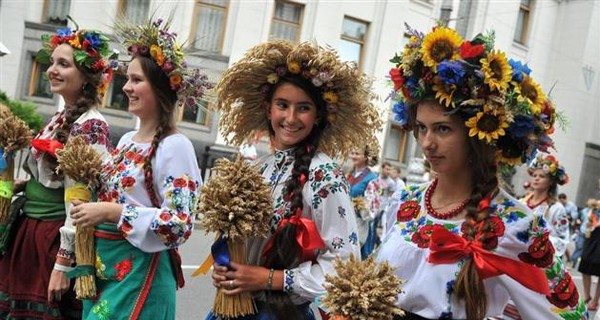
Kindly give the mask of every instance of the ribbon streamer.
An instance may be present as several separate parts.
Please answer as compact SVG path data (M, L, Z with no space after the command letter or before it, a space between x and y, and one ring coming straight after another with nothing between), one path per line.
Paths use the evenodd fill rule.
M227 242L228 238L223 236L223 234L220 234L212 245L211 248L211 253L207 257L200 267L193 272L192 276L195 277L201 274L205 275L208 272L215 261L220 265L230 267L230 257L229 250Z
M65 190L65 203L69 203L73 200L78 200L86 202L90 200L92 195L91 191L87 189L88 188L84 185L80 183L76 183L74 186L70 187Z
M77 265L74 269L66 273L66 276L71 279L76 278L77 278L88 275L94 275L95 273L95 267L91 265Z
M298 244L302 250L302 255L303 261L310 260L309 258L313 255L312 251L319 249L324 248L325 244L322 239L313 220L301 217L302 211L298 209L298 212L292 216L281 220L277 232L289 222L297 226L296 239ZM271 238L263 251L263 256L273 247L273 238Z
M13 191L14 183L13 181L0 180L0 197L5 198L11 199L13 195Z
M34 139L30 142L32 146L39 151L48 153L55 158L56 158L56 150L61 150L64 146L63 144L56 140L50 139Z
M4 148L0 148L0 174L5 170L8 168L8 162L7 160L13 155L10 152L6 154L4 152Z
M498 255L483 248L479 241L468 241L462 237L447 230L443 226L435 225L430 240L430 254L428 258L429 262L435 264L446 264L453 263L466 257L472 257L476 269L479 275L483 279L498 276L505 274L512 278L524 286L536 292L546 295L550 295L550 290L546 276L543 270L532 265L506 257Z

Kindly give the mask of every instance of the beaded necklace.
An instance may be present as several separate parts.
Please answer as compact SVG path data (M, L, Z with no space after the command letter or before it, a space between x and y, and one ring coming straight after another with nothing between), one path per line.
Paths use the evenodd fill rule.
M547 196L540 201L532 205L533 204L530 204L531 199L533 199L533 196L532 196L528 198L526 202L527 206L531 209L534 209L543 203L548 199L548 196Z
M456 207L446 212L440 213L434 209L431 203L431 198L435 189L437 186L438 180L434 179L425 194L425 205L427 210L429 214L438 219L449 219L457 215L464 210L468 203L469 203L470 199L468 198L463 201Z

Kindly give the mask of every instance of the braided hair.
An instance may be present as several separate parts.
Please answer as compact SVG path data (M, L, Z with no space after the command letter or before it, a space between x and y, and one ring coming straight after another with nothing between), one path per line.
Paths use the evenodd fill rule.
M470 199L466 207L467 212L462 231L468 241L480 241L485 245L489 234L493 231L493 227L489 210L478 210L480 201L487 197L492 200L499 191L498 167L496 159L496 148L482 140L465 136L469 149L469 167L471 171L471 190ZM487 298L483 281L476 270L472 259L466 259L463 264L458 274L454 288L457 297L465 302L467 319L484 319L487 309ZM409 109L411 122L415 124L418 104L412 104ZM461 113L449 115L459 119L461 123L465 123L467 115ZM418 130L414 130L414 136L418 137Z
M153 182L153 175L152 162L159 144L163 138L169 134L175 127L173 122L177 95L176 91L171 89L169 80L166 74L150 57L142 55L137 55L133 58L139 61L143 72L151 86L152 91L156 98L158 106L159 121L147 156L143 165L145 186L148 193L154 206L160 205Z
M327 124L325 103L319 91L307 80L301 77L290 76L281 79L272 89L266 97L265 101L270 104L274 93L282 84L287 83L297 86L305 92L312 100L317 108L317 122L307 137L296 145L294 151L294 163L290 179L286 182L284 190L284 199L290 203L289 215L294 215L304 209L302 190L305 182L308 178L310 165L318 146L320 136ZM282 228L278 229L272 237L273 245L266 255L265 266L269 268L280 270L293 268L301 264L302 250L296 240L297 225L288 222ZM277 319L303 320L303 317L290 299L288 294L282 291L269 292L268 299L269 306ZM274 136L274 131L270 123L268 125L270 134Z
M81 66L74 60L74 64L83 76L83 80L84 82L80 94L78 98L73 106L65 106L65 113L64 120L57 129L55 135L56 140L62 144L66 144L70 135L71 128L77 119L91 108L100 103L100 97L97 90L102 81L102 74L97 72L93 72ZM58 161L47 153L44 158L49 162L52 172L56 172L56 168L58 165ZM62 173L54 173L51 180L59 180L63 178Z

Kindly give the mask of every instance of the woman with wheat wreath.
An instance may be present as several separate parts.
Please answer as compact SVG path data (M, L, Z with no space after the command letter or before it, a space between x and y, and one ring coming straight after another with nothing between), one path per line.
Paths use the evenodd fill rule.
M355 145L366 141L375 141L374 132L380 125L379 116L371 102L370 82L353 64L340 62L335 51L307 43L295 44L279 41L273 41L256 46L249 50L244 57L227 70L217 87L217 109L221 112L220 127L233 144L241 145L258 131L269 132L274 150L272 154L258 160L263 177L272 190L273 210L268 239L252 238L246 242L246 264L231 263L229 267L214 264L213 284L230 295L248 292L253 293L258 309L258 314L235 319L315 319L308 305L326 292L323 286L325 275L334 273L333 261L336 256L346 259L351 255L359 256L357 228L348 185L341 168L330 157L345 157ZM206 319L220 319L211 312Z
M98 203L84 203L76 205L71 212L74 221L80 226L96 225L96 283L99 297L84 301L84 319L107 319L118 318L141 319L175 319L176 289L184 285L180 259L176 249L190 237L193 227L193 214L200 192L201 178L193 146L188 138L176 130L173 116L179 103L196 106L206 90L212 86L199 70L186 67L182 51L169 27L169 23L158 19L135 27L123 21L117 24L116 33L133 58L127 68L127 82L123 89L129 99L129 111L140 119L140 130L127 133L121 138L116 149L102 166L101 185Z
M29 181L15 184L15 192L25 191L26 202L23 209L25 218L18 227L14 244L0 261L0 318L57 319L80 318L81 306L74 296L66 272L71 270L74 262L75 229L69 218L69 203L65 203L63 191L74 183L55 171L57 164L55 151L73 137L81 136L101 154L105 154L110 147L109 130L108 124L98 110L100 99L104 93L112 76L109 59L112 54L108 38L98 31L65 29L58 29L56 34L42 36L43 49L37 55L38 61L50 65L46 73L50 82L51 91L62 96L65 103L64 109L56 113L36 136L24 167L32 175Z

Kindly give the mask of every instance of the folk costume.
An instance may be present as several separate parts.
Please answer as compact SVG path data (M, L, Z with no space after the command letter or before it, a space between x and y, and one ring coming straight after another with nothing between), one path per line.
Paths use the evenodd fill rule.
M58 132L66 125L68 110L77 106L66 106L64 110L56 113L34 139L24 166L31 177L27 183L24 194L25 200L22 210L24 217L20 223L12 246L0 260L0 311L0 318L55 319L75 319L81 317L81 303L75 299L74 291L70 290L64 295L59 303L48 303L48 288L52 268L68 272L71 268L54 263L58 259L74 262L75 232L69 218L70 204L65 202L64 190L74 184L72 180L59 176L55 173L56 163L55 151L63 146L57 139ZM104 93L112 76L108 38L97 31L89 30L73 30L66 28L58 30L57 34L42 36L43 49L39 52L37 58L42 63L49 63L49 57L58 45L66 43L73 47L75 63L84 70L101 78L98 88L85 88L81 90L95 90L100 97ZM80 136L98 152L105 155L111 149L108 124L94 105L87 110L70 125L67 141L73 137Z
M300 246L302 253L297 264L284 270L284 290L305 319L315 319L308 306L326 292L323 286L326 274L334 273L333 261L336 256L344 258L359 254L357 227L350 195L350 187L340 167L331 157L342 157L348 154L353 147L364 140L375 141L374 131L381 125L376 109L370 102L370 81L352 65L339 61L334 51L306 43L296 44L280 41L273 41L253 47L246 55L227 70L217 87L217 109L221 112L220 127L228 142L239 145L254 136L255 132L271 130L264 101L276 83L287 77L303 77L318 89L327 105L318 141L309 141L306 152L312 154L307 175L300 178L303 206L301 210L292 211L286 184L292 177L298 145L287 150L275 150L273 154L258 160L259 166L267 184L272 187L273 207L273 216L271 220L271 236L266 239L251 239L246 241L247 264L269 266L266 257L272 247L273 235L287 223L299 223L306 227L298 228L297 238L310 239ZM254 299L258 306L258 314L235 319L274 319L268 303L269 291L256 292ZM206 319L220 319L211 312ZM316 150L309 149L316 144Z
M124 207L117 224L104 223L96 226L95 236L96 254L95 276L98 293L96 299L84 301L83 319L110 319L114 318L145 319L175 319L176 289L182 287L184 283L180 258L176 249L189 238L193 229L194 215L202 184L200 172L192 142L181 133L170 134L161 139L156 147L151 143L134 142L135 132L129 132L120 139L117 148L103 165L99 201L119 203ZM168 30L170 24L159 19L135 27L122 21L117 24L116 33L121 42L127 47L130 55L150 57L165 74L171 88L177 95L179 105L195 106L206 90L212 86L203 73L196 69L187 69L180 46L176 43L175 35ZM147 170L147 161L151 162L152 171ZM152 181L151 188L147 184Z
M409 186L393 195L386 216L390 217L388 225L395 224L384 239L377 257L378 261L388 261L397 269L396 274L406 280L397 304L409 313L403 319L467 319L465 300L456 298L455 286L459 272L468 259L483 282L487 296L485 317L500 315L509 298L513 297L524 319L555 319L570 318L585 319L587 315L585 306L570 275L560 260L555 257L547 222L499 188L482 197L475 209L478 214L485 214L485 221L478 221L468 215L463 219L454 218L464 210L470 198L448 212L438 213L431 204L431 196L437 185L437 180L418 186ZM556 115L554 107L531 77L529 68L518 61L508 60L503 52L493 49L493 35L478 35L471 41L465 41L452 29L440 26L425 34L409 29L410 39L403 52L392 60L397 66L390 71L396 100L393 110L399 123L409 129L409 107L425 99L434 99L444 108L463 119L469 137L480 140L496 149L496 160L499 165L513 165L525 162L535 149L544 150L551 146L551 135Z

